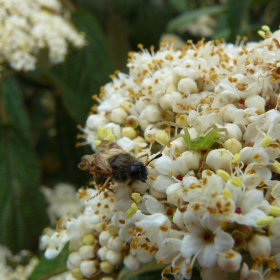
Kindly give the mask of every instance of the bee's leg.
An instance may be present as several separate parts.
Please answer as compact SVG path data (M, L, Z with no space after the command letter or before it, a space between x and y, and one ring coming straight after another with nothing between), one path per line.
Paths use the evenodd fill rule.
M87 200L90 200L94 198L106 189L110 189L108 190L113 191L107 186L112 178L113 177L108 177L105 182L102 186L101 189L100 187L98 193L94 195L94 196Z

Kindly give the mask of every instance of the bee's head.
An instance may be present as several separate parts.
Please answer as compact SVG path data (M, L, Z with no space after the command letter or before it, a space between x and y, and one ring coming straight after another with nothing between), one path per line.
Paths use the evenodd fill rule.
M147 166L150 162L162 156L162 154L159 154L154 157L154 158L149 161L144 165L142 162L138 161L134 162L130 169L131 173L131 177L136 180L141 180L142 182L146 182L148 174L147 167Z
M147 170L146 166L141 162L139 161L135 161L137 162L134 162L130 169L131 173L131 177L136 180L141 180L142 182L146 182L148 173Z

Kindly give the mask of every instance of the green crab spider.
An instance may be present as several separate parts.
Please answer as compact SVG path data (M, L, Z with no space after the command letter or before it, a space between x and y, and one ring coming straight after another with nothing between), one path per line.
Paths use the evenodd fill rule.
M226 139L227 137L227 129L225 128L219 128L215 125L210 126L206 131L208 131L207 133L200 135L195 139L192 140L189 133L188 129L183 127L178 126L176 123L165 121L166 122L161 122L155 125L154 127L160 126L165 124L165 125L178 127L183 129L184 130L184 134L179 134L172 138L169 142L173 141L178 138L182 137L187 145L187 146L190 151L199 152L207 149L214 145L214 143L219 143L223 146L223 142L219 140L222 138ZM161 153L164 148L166 147L164 146L161 151ZM223 132L226 134L221 134L221 132Z

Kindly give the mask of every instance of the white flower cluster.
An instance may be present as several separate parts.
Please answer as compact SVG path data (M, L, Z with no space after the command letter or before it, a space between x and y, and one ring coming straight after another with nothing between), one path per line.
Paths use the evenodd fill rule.
M62 15L62 7L58 0L5 0L0 0L0 61L2 69L4 63L8 63L10 67L16 70L20 70L27 71L35 69L36 57L41 49L48 49L49 60L53 63L58 63L64 61L67 51L67 47L68 43L72 44L76 47L81 47L85 45L84 35L77 32L73 26Z
M55 225L58 219L61 222L59 223L64 225L69 217L75 217L80 215L83 209L83 205L77 196L75 188L71 185L64 183L60 183L55 185L53 189L45 187L40 188L49 204L47 210L48 215L51 223L51 225Z
M272 34L267 26L259 33L265 38L261 42L245 44L243 40L234 45L218 41L207 42L201 41L196 44L190 42L180 50L173 49L173 43L163 43L159 51L142 49L140 53L131 53L128 65L130 74L117 73L96 98L100 103L95 114L89 115L84 132L84 139L94 148L104 140L113 141L136 157L148 152L150 159L161 150L163 156L149 163L147 183L136 181L131 187L114 181L115 194L109 189L97 195L94 189L79 190L85 206L83 214L68 221L65 229L60 229L48 236L46 256L50 258L56 256L69 239L71 251L67 263L69 270L68 280L87 278L99 275L101 279L115 279L118 264L124 263L129 270L139 270L142 264L156 260L158 264L165 264L166 268L162 272L162 279L167 279L165 275L172 274L175 279L190 279L194 266L199 267L202 279L225 279L228 274L235 273L235 279L271 279L280 268L280 164L278 160L280 156L280 100L278 95L280 80L280 30Z
M38 258L36 257L31 257L27 255L29 254L27 251L23 250L17 255L13 255L7 247L0 245L0 279L11 280L27 280L39 262ZM24 260L25 263L28 259L29 260L27 264L24 265L20 263Z

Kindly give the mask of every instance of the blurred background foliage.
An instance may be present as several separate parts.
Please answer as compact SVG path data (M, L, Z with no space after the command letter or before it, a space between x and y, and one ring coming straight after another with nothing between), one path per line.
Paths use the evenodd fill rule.
M98 94L101 86L110 81L109 75L116 70L126 72L127 52L138 50L137 46L140 42L146 49L152 45L157 48L163 34L170 33L178 36L185 41L191 38L195 43L203 37L207 40L225 38L227 42L235 43L237 34L247 36L249 41L256 41L260 40L257 30L266 23L273 30L279 29L280 0L138 0L63 0L61 4L71 11L71 20L75 26L86 34L87 46L79 50L71 49L64 64L53 66L48 64L43 52L39 58L39 64L34 72L4 72L1 78L0 109L0 160L0 213L0 244L6 245L15 253L22 249L37 250L39 237L44 227L50 225L45 210L47 205L40 190L41 185L51 187L60 182L69 182L78 188L90 181L90 175L81 171L77 167L81 157L92 152L89 146L75 147L77 141L78 124L83 126L94 102L91 95Z

